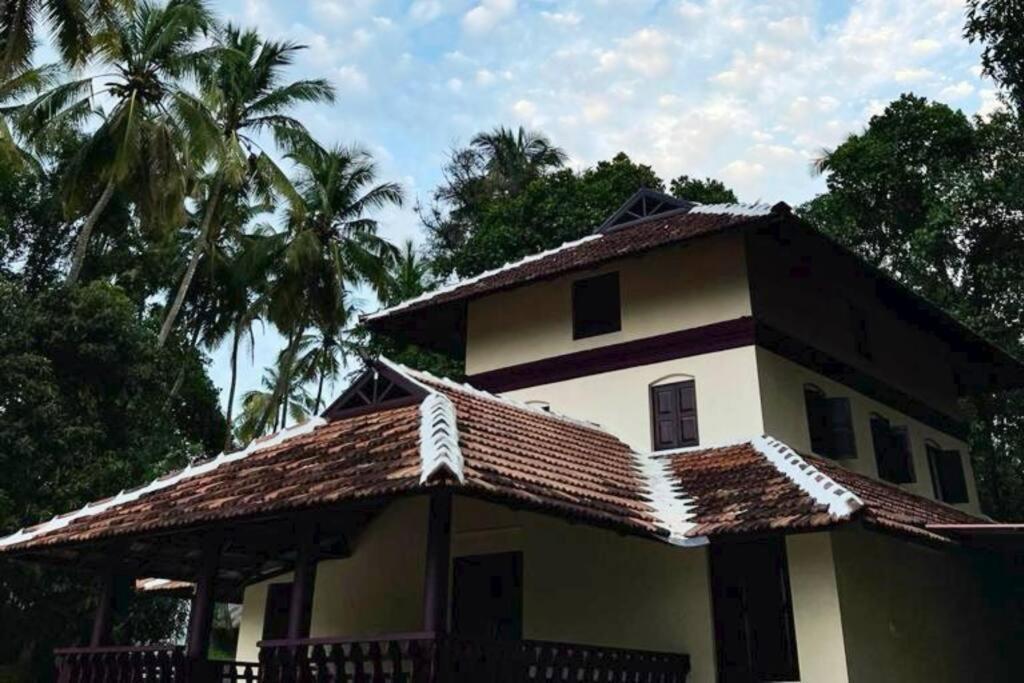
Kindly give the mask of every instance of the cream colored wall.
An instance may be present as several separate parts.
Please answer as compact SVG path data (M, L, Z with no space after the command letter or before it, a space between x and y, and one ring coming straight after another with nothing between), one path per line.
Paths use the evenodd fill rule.
M454 508L453 556L515 551L523 552L524 586L524 637L685 653L691 655L693 683L711 683L715 680L713 634L706 554L703 548L682 549L656 541L623 536L616 533L457 496ZM313 635L365 635L420 630L422 623L423 558L425 553L426 499L401 500L386 509L364 534L351 558L320 564L314 598ZM237 656L243 660L255 660L262 626L267 584L259 584L246 589Z
M982 569L980 555L932 548L856 527L833 532L833 541L850 683L873 683L879 681L899 681L907 683L950 683L968 681L1020 681L1023 634L1020 628L1020 616L1007 601L1009 584Z
M580 272L495 294L470 302L468 307L466 365L467 375L574 352L691 328L750 315L750 304L742 240L737 236L726 235L693 242L614 262L590 271ZM576 340L572 339L571 284L581 278L611 271L620 272L622 328L619 332Z
M649 387L660 380L691 378L695 380L698 415L698 435L702 445L722 444L762 434L764 430L755 349L750 346L599 374L507 392L506 396L521 401L540 401L549 403L553 410L597 423L635 449L648 452L652 446Z
M926 440L932 440L943 448L960 450L970 502L957 507L969 512L979 513L977 492L967 444L905 415L847 387L762 348L758 348L756 353L765 431L796 449L810 452L811 446L803 390L805 384L810 383L820 387L828 396L844 396L850 398L857 450L857 458L837 461L842 465L867 476L878 477L869 421L873 412L890 420L893 425L906 425L908 429L917 482L901 486L907 491L933 499L934 494L925 445Z
M847 683L848 679L845 648L831 538L828 531L787 536L786 545L800 676L801 681L819 683Z

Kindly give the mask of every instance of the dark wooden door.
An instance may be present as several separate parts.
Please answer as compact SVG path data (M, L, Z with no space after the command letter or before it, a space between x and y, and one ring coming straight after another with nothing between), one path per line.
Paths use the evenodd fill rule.
M522 553L517 552L461 557L455 559L453 570L453 632L466 637L502 640L517 640L522 638Z
M719 683L752 683L799 680L799 676L784 542L784 538L771 538L745 542L712 545L710 555Z

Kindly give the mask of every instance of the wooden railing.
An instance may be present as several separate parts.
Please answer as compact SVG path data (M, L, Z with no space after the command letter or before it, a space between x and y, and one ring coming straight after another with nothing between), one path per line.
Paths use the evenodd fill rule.
M259 664L249 662L217 661L188 661L182 647L157 645L153 646L88 648L64 648L55 651L57 683L131 683L142 682L169 683L260 683Z
M268 641L261 643L260 663L263 683L522 683L575 682L684 683L689 672L689 658L685 655L540 641L493 641L420 633L368 639L325 638L290 641Z

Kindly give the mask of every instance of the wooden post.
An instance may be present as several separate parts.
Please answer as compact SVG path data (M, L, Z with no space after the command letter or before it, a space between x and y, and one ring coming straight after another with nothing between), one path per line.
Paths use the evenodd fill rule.
M289 608L288 639L293 640L309 637L318 558L317 527L313 521L300 526L297 532L298 544L290 604Z
M452 498L450 491L441 491L431 495L428 517L428 529L424 597L424 631L445 635L448 631L448 603L451 544Z
M113 568L109 568L104 571L99 580L100 596L95 612L92 631L89 646L94 648L112 645L112 630L118 578Z
M186 644L186 657L193 662L206 659L209 647L214 605L214 598L213 594L221 547L221 538L216 535L210 535L203 539L199 567L196 578L195 591L192 599Z

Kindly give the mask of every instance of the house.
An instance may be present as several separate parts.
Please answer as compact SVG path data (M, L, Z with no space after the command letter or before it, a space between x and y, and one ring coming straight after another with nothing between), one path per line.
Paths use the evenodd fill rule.
M804 224L785 206L701 205L642 190L591 235L366 317L372 329L465 359L468 382L455 382L378 359L321 417L0 540L0 557L66 564L96 572L100 599L89 643L56 652L63 680L139 680L268 681L792 681L819 682L1017 680L1024 631L1018 593L1024 526L993 522L981 508L967 448L962 396L1024 386L1024 365ZM141 576L195 585L186 646L119 646L109 641L118 585ZM235 661L210 663L206 658L213 602L241 602L241 628Z

